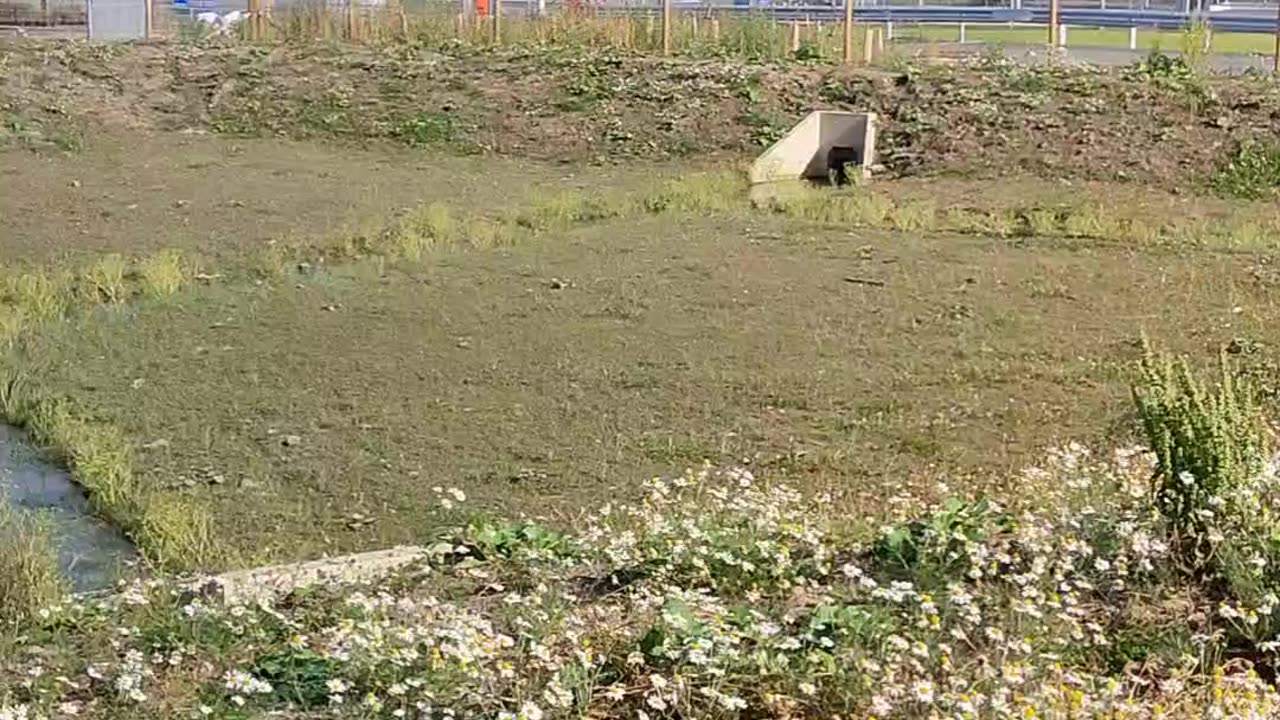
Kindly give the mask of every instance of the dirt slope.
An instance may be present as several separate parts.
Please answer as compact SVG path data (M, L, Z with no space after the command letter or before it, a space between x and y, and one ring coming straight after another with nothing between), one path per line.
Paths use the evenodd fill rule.
M986 61L964 66L866 70L801 64L763 65L731 61L667 61L610 54L510 51L446 55L412 48L127 46L15 42L0 44L0 140L74 147L98 124L173 130L203 130L247 135L391 142L542 159L615 162L631 158L718 155L745 157L773 139L806 111L817 108L873 109L883 115L882 158L892 175L957 173L986 176L1028 172L1046 177L1137 181L1167 187L1187 187L1202 181L1243 138L1280 134L1280 89L1263 79L1216 78L1200 84L1180 77L1143 75L1131 70L1033 69Z

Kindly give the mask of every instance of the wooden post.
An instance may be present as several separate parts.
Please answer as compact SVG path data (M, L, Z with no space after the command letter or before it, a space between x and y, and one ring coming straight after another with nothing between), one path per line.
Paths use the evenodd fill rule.
M874 41L872 29L868 26L864 32L863 55L863 60L864 64L871 64L873 60L873 51L874 47L873 42Z
M501 27L502 9L502 0L491 0L492 4L493 23L492 27L493 31L493 44L499 47L502 43Z
M262 40L264 36L263 9L263 4L262 0L250 0L248 4L249 17L248 24L251 38L256 41Z
M843 32L843 62L846 64L852 64L853 60L853 4L854 0L845 0L844 7Z
M694 12L691 17L691 26L693 39L695 43L699 40L699 25L697 12Z
M1049 45L1052 47L1058 45L1058 28L1060 20L1060 0L1049 0L1049 26L1048 30L1049 36Z
M153 15L154 13L153 0L145 0L144 40L151 40L153 36ZM46 25L47 23L47 3L44 7L46 14Z
M885 48L885 31L880 28L876 28L876 50L879 55L883 55Z
M664 56L670 56L672 53L672 0L663 0L662 11L662 47Z
M711 19L711 27L712 39L715 44L719 44L721 35L720 30L720 21L718 15L714 15Z
M347 0L347 38L351 40L356 40L356 0Z
M1277 5L1277 14L1275 34L1275 41L1273 57L1273 74L1280 75L1280 4Z
M791 53L794 54L798 52L800 45L800 25L798 20L793 20L791 23L790 48Z

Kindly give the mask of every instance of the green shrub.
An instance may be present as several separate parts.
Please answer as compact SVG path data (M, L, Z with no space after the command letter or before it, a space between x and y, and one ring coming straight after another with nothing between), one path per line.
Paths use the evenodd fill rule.
M1231 521L1233 512L1247 511L1244 505L1256 479L1262 475L1269 454L1259 396L1252 382L1237 375L1223 353L1216 382L1208 382L1194 375L1184 360L1154 353L1145 342L1139 379L1133 388L1133 397L1146 439L1158 460L1152 488L1154 502L1189 560L1202 567L1213 553L1216 542L1213 530Z

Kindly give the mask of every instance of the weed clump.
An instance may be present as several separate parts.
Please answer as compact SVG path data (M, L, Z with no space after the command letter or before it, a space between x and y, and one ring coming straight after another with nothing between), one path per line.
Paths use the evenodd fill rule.
M1213 187L1221 195L1246 199L1260 199L1273 195L1280 187L1280 144L1257 142L1242 143L1226 164L1213 178Z

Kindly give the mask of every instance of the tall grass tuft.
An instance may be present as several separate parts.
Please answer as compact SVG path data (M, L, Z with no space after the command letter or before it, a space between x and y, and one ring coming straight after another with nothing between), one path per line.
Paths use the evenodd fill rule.
M59 570L56 545L51 524L47 517L23 512L14 507L0 494L0 627L20 625L34 617L40 610L60 603L67 594L68 587Z
M9 305L0 305L0 348L6 348L12 346L29 326L30 320L26 310L20 307Z
M180 252L171 249L161 251L140 261L138 267L138 272L144 295L153 298L163 298L171 296L179 291L187 280L187 273Z
M437 202L416 209L402 221L394 236L396 252L404 258L416 261L429 249L451 243L455 238L457 231L455 220L448 206Z
M212 518L207 509L183 497L169 494L149 494L141 503L136 524L131 530L131 535L149 561L165 568L179 570L190 570L208 566L219 555L212 528Z
M123 302L127 297L126 277L128 264L124 257L119 254L112 253L101 257L84 270L81 278L82 292L86 299L92 302L111 303Z
M12 279L8 291L14 305L22 309L33 322L44 322L61 318L67 310L70 294L68 284L64 276L38 271L20 274Z
M129 442L116 427L84 418L71 411L67 403L52 399L38 399L26 403L25 415L15 419L28 427L36 441L53 449L67 465L76 480L85 490L96 511L122 525L129 523L138 490L133 472L133 454Z

